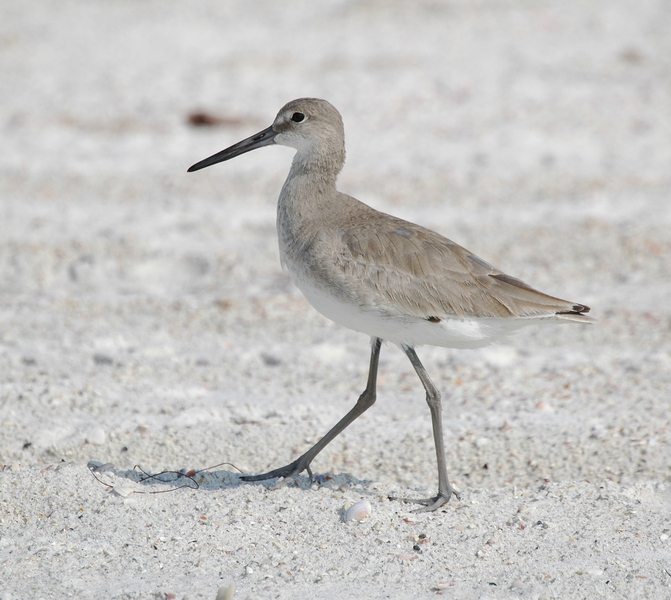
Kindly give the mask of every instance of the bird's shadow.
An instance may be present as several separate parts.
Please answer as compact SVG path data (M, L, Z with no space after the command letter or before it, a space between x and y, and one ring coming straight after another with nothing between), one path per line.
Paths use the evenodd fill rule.
M102 465L89 463L89 469L100 483L118 491L120 487L131 485L135 488L134 493L162 493L175 492L181 489L191 489L205 491L218 491L246 486L264 487L268 490L273 489L280 480L275 479L253 482L247 482L241 478L247 474L222 469L216 470L187 471L184 469L177 471L166 470L158 472L146 471L137 465L132 469L118 469L110 464ZM345 473L335 473L317 474L311 479L307 475L298 477L286 485L308 490L315 485L335 491L351 490L364 495L373 495L377 492L368 489L373 481L365 479L360 479Z

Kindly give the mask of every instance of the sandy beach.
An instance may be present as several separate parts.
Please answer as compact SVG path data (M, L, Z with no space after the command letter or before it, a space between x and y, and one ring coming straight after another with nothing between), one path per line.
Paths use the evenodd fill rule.
M671 7L664 0L548 3L481 1L186 2L65 0L1 4L0 11L0 600L83 598L186 600L338 599L671 598ZM275 227L276 200L291 163L292 149L270 147L190 175L188 166L268 126L283 103L304 96L326 98L344 118L348 155L338 188L376 208L431 228L537 289L591 306L597 324L529 327L506 343L471 351L419 347L418 354L443 396L447 469L461 496L434 513L422 514L388 496L427 497L437 490L430 417L423 389L405 355L392 344L382 347L376 404L321 453L312 465L316 480L274 490L238 478L287 464L309 448L354 405L366 382L370 339L322 318L280 268ZM345 509L361 499L371 503L370 518L346 523Z

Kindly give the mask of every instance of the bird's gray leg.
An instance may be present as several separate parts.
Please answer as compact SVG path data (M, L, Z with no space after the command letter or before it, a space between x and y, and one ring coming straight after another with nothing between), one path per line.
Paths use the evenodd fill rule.
M413 348L403 345L403 349L408 357L420 379L426 392L426 398L431 414L434 442L437 457L439 489L437 497L419 500L404 498L393 498L407 502L425 505L416 512L427 512L434 511L448 502L453 494L459 498L458 494L450 484L447 472L444 447L442 423L442 409L440 393L433 384Z
M307 470L312 481L312 473L310 469L310 462L339 434L358 417L375 403L376 397L376 383L381 342L380 338L373 338L367 386L365 390L360 396L355 406L320 440L304 454L293 462L285 466L263 474L252 476L242 476L241 479L249 482L265 480L275 478L283 478L283 480L276 483L273 487L283 485L296 479L301 472Z

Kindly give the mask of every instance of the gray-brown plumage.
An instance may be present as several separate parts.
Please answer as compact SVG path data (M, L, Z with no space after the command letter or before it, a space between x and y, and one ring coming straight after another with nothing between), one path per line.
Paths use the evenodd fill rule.
M439 488L437 497L418 501L427 510L434 510L446 503L454 492L447 476L443 439L440 396L413 349L422 344L461 348L472 348L490 344L522 326L537 322L567 321L591 322L588 306L547 295L502 272L450 240L423 227L380 212L336 190L336 179L345 161L344 130L339 112L325 100L307 98L291 101L281 109L271 127L192 166L191 172L273 143L294 147L297 151L278 201L277 224L281 263L315 309L336 322L372 336L372 349L367 387L352 410L310 450L290 464L261 475L244 477L248 482L278 477L293 481L305 469L311 475L310 462L338 434L376 401L375 383L382 339L398 344L407 355L424 386L431 414L438 466Z

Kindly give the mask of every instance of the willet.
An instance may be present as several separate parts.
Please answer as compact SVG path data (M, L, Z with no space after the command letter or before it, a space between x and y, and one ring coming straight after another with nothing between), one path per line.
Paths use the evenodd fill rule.
M291 464L260 475L242 477L250 482L282 477L282 483L296 479L305 469L312 479L311 463L320 451L376 401L376 380L382 339L396 344L405 352L423 385L431 415L438 470L438 496L423 500L401 499L423 505L422 512L435 510L457 495L448 478L443 439L441 397L413 348L422 344L456 348L478 348L501 339L522 326L545 321L590 323L589 307L549 296L502 272L455 243L431 230L375 210L336 189L336 179L345 161L344 128L340 113L329 103L321 99L305 98L289 102L281 109L270 127L188 168L189 173L274 143L297 149L278 201L277 224L281 264L313 307L336 323L371 336L372 347L367 385L354 407L315 445Z

